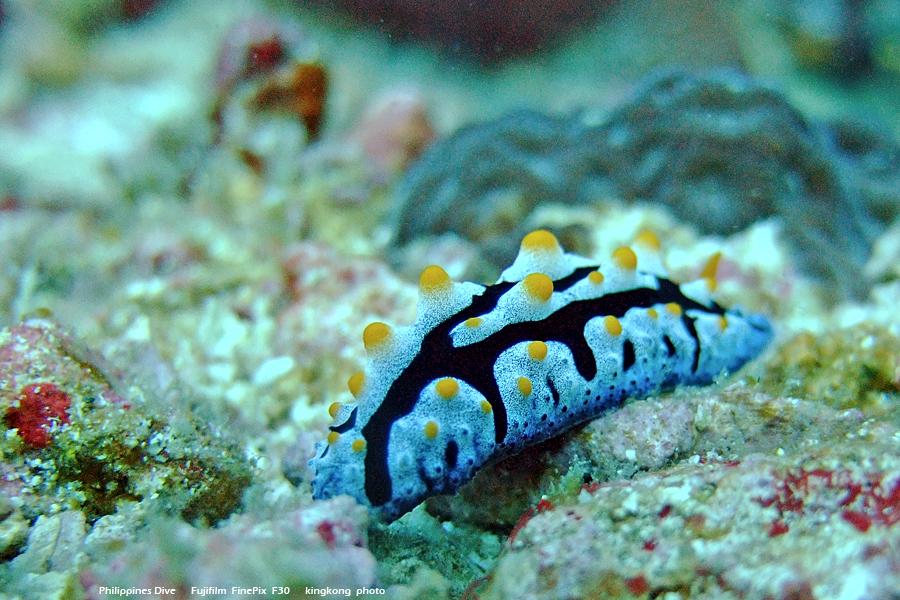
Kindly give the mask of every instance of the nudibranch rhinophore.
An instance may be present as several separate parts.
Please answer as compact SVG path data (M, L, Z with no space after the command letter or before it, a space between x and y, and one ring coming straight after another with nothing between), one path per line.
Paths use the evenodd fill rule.
M552 233L540 230L525 236L516 259L493 286L452 282L444 270L432 265L421 274L418 316L411 326L395 329L383 323L371 323L362 334L369 361L365 370L352 376L348 383L356 403L332 403L329 411L334 421L326 440L319 442L309 466L317 472L312 483L314 499L348 494L388 522L398 518L432 495L453 493L487 463L518 452L618 406L628 397L640 397L682 385L707 385L724 371L732 372L757 356L769 342L773 331L764 316L723 308L712 300L718 256L713 257L697 281L679 284L666 279L656 236L641 233L632 246L619 248L601 267L584 257L565 253Z

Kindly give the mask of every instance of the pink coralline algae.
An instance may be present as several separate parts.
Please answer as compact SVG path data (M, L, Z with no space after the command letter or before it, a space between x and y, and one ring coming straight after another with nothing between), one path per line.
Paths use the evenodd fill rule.
M53 422L67 425L70 421L67 410L70 406L70 397L56 385L51 383L38 383L24 386L16 400L6 413L6 421L9 427L17 429L19 435L27 445L37 448L43 448L50 442L49 430Z
M900 478L890 478L881 473L871 473L856 477L850 470L801 469L784 473L773 497L756 499L764 507L774 506L780 515L772 524L769 532L770 538L789 532L788 514L793 513L801 514L821 508L829 497L841 510L841 518L862 532L867 532L874 523L888 528L900 522Z
M690 597L771 598L888 598L900 585L896 559L899 543L895 525L900 521L900 463L896 450L897 428L886 425L870 428L861 442L845 436L837 444L825 441L794 457L750 454L737 461L714 461L709 454L626 479L586 484L575 497L552 496L553 507L533 513L477 592L480 600L582 598L599 589L608 590L608 597L664 597L669 590L690 590Z

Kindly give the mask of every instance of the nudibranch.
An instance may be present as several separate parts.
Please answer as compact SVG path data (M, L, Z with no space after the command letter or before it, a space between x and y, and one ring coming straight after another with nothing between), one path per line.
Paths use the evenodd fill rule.
M379 322L368 325L362 336L369 360L365 370L348 379L355 403L334 403L328 409L334 421L326 440L319 442L309 466L317 473L312 483L314 499L348 494L388 522L398 518L432 495L453 493L485 465L547 439L618 406L627 398L644 396L682 385L708 385L723 372L733 372L763 351L773 333L764 316L723 308L712 299L718 255L713 257L697 281L680 284L666 279L656 236L641 233L632 246L619 248L599 267L587 258L564 252L553 234L541 230L526 235L515 261L492 286L453 282L442 268L431 265L421 274L418 316L412 325L396 329Z

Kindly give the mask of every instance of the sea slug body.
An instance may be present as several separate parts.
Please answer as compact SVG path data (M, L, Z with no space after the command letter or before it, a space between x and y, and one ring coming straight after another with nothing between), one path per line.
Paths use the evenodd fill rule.
M348 381L355 403L333 403L329 410L334 422L326 439L318 443L310 467L317 472L312 484L314 499L348 494L389 522L398 518L432 495L453 493L487 463L521 451L620 405L624 400L684 385L707 385L723 371L733 371L760 354L773 334L764 317L723 308L714 302L716 255L697 281L678 285L666 278L656 237L642 233L631 247L620 248L600 267L585 257L564 253L554 235L542 230L525 236L516 260L492 286L452 282L442 268L433 266L422 272L417 320L411 326L394 329L383 323L371 323L362 335L369 359L367 367Z

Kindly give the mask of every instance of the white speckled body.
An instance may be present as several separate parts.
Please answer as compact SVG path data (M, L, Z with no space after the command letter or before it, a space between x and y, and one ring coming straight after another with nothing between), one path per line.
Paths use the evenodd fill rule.
M549 233L536 232L526 237L518 258L493 287L443 281L423 283L418 318L413 325L393 331L367 346L370 358L356 393L357 403L336 406L329 439L319 443L310 465L317 473L312 485L315 499L348 494L390 521L400 516L431 495L453 493L486 463L510 455L620 405L626 398L642 396L679 385L706 385L724 371L734 371L763 351L772 334L765 318L724 309L711 301L712 278L680 285L663 278L659 257L643 247L638 253L651 274L638 269L636 253L623 248L603 267L592 266L588 259L564 253Z

